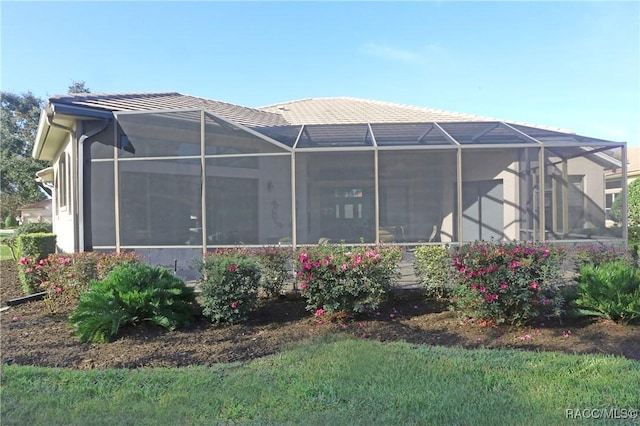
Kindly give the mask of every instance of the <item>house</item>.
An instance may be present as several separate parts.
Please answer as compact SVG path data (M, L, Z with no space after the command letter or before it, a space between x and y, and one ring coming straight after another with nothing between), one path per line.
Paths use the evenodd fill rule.
M20 224L45 222L52 223L52 199L47 199L24 206L19 209L20 213Z
M53 161L53 167L38 174L54 186L54 228L61 251L92 251L136 250L152 264L177 265L178 273L186 276L192 273L193 260L213 248L235 246L289 245L294 247L326 241L375 244L387 241L409 246L483 240L512 240L574 242L590 239L625 242L626 224L614 235L605 226L605 171L616 169L626 175L625 163L606 153L619 148L626 155L626 144L580 136L565 130L406 105L344 97L303 99L256 109L171 92L155 93L54 95L42 112L33 153L34 158Z
M607 222L609 226L613 226L614 222L608 216L610 210L616 198L621 196L623 188L622 168L609 170L605 173L606 189L606 200L605 211L607 215ZM639 177L640 177L640 147L627 147L627 171L626 186ZM619 149L611 154L616 158L620 159L623 152Z

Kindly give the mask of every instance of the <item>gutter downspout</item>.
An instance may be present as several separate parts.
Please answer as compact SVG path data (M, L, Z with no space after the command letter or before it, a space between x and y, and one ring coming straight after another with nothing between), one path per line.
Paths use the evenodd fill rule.
M112 119L104 119L103 125L95 130L82 134L78 141L75 159L76 159L77 181L77 185L74 185L74 197L76 201L76 208L74 212L76 216L75 225L74 223L75 245L79 251L84 251L85 247L84 242L84 200L80 201L80 193L84 198L84 142L88 139L95 136L108 128L108 127Z
M73 142L75 131L73 128L62 125L53 121L55 117L55 111L51 110L46 113L46 121L49 126L58 128L70 134L72 146L72 151L75 150L75 166L73 169L76 173L75 185L73 185L74 191L74 241L74 249L80 251L84 251L84 229L79 224L79 220L82 216L83 209L80 209L80 204L79 195L83 189L83 162L78 161L80 153L84 154L82 147L84 143L87 139L96 135L105 130L112 119L104 119L104 125L96 130L84 134L79 138L77 147Z

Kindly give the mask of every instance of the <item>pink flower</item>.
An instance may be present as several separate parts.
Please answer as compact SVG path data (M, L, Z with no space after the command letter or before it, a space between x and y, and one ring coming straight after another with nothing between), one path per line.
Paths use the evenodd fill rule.
M308 255L306 253L302 252L299 257L299 262L302 263L306 263L308 259Z
M532 338L533 337L529 334L527 334L520 337L521 342L522 341L528 340Z
M500 287L500 288L504 290L508 288L508 285L506 283L502 283Z
M521 264L517 261L513 261L510 263L510 267L513 268L518 268L520 265Z
M310 270L312 268L312 264L310 262L306 262L303 264L303 268L306 270Z
M231 303L231 307L234 309L238 307L238 303L239 302L235 301Z
M324 266L328 266L330 262L328 259L324 259L323 262Z
M486 292L486 288L484 286L479 288L481 289L479 290L481 293L485 293Z
M56 293L60 293L62 292L62 288L60 287L56 287L55 290Z
M321 266L321 262L319 261L315 261L313 264L313 265L315 268L319 268Z
M29 273L32 272L32 268L26 268L25 271L25 273Z
M531 281L530 286L532 289L536 289L538 288L538 284L536 282L532 282Z
M300 288L303 289L307 288L307 284L308 286L307 282L302 282L301 281Z
M25 265L29 263L30 259L27 257L23 257L19 260L19 264L21 265Z
M348 267L347 266L346 264L342 264L341 267L341 269L342 271L346 271Z
M237 265L233 264L229 266L228 270L231 272L235 272L237 269Z
M545 257L549 256L550 252L549 249L545 249L543 253L543 254Z
M324 315L325 311L324 309L320 308L315 311L314 315L318 317Z
M550 300L548 298L544 298L546 299L543 299L543 303L544 305L548 305L550 304Z
M498 299L498 295L497 294L493 294L491 295L487 295L485 296L485 300L488 302L492 302Z
M477 289L477 285L475 284L471 284L471 289L475 290Z
M565 338L565 339L570 337L571 333L571 331L567 331L569 330L563 332L562 337Z

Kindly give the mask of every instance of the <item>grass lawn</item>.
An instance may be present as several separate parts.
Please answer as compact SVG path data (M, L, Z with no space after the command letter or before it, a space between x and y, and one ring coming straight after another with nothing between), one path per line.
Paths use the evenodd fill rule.
M640 362L612 356L571 355L504 350L468 350L397 343L385 344L356 338L330 337L293 348L277 355L245 363L175 369L105 370L85 371L8 365L2 366L2 403L1 424L6 425L164 425L261 424L353 425L444 424L477 425L562 425L573 420L565 418L567 409L593 415L595 409L619 409L609 414L621 416L623 410L640 408ZM617 419L616 424L634 424L638 419Z
M8 246L4 244L0 243L0 260L2 260L13 259L12 254Z

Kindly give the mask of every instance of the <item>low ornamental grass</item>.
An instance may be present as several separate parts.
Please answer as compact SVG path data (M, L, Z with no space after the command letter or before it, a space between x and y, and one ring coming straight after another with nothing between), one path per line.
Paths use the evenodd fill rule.
M369 247L348 247L344 245L320 245L299 250L296 265L297 277L302 294L307 299L307 309L318 315L340 313L351 315L375 310L384 299L398 276L397 266L402 256L401 250L395 246Z
M563 312L564 300L558 287L558 283L562 282L561 270L562 254L557 248L541 244L519 243L498 244L491 242L476 242L458 247L454 254L453 264L459 284L452 297L452 309L470 318L488 320L497 323L525 324L536 318L548 316L560 316Z

